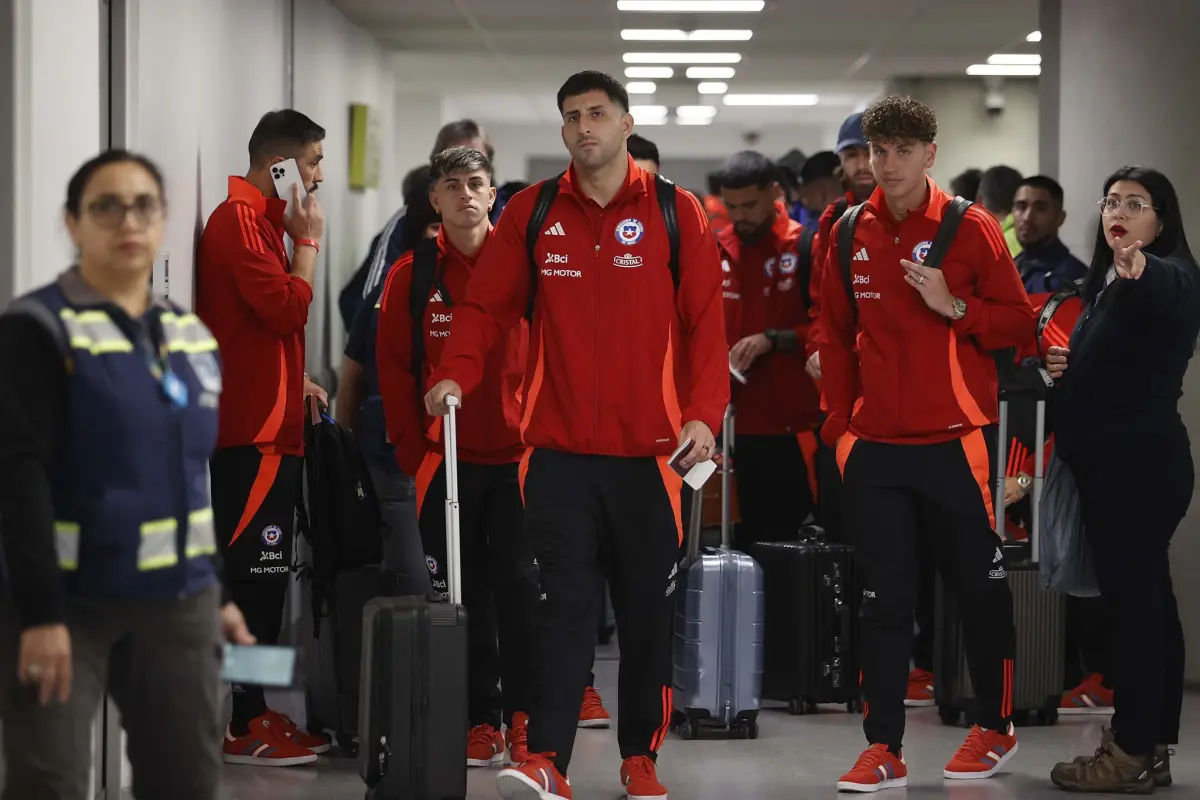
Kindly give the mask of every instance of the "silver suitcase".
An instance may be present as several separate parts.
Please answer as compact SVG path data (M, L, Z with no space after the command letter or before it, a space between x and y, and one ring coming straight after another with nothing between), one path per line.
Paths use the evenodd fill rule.
M762 570L752 557L729 549L730 490L726 484L724 495L721 548L700 548L702 491L693 492L685 559L681 565L683 575L682 590L677 592L673 646L673 680L674 728L681 739L695 739L705 727L735 732L745 738L757 739L763 664L763 635L764 603ZM730 474L727 467L732 431L732 410L726 415L722 440L723 465L720 478L728 484Z

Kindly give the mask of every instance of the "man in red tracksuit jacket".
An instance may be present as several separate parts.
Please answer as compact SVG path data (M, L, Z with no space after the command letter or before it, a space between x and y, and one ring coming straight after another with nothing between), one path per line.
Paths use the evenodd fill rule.
M473 413L470 397L484 374L485 353L534 301L522 431L529 452L522 462L527 531L539 566L542 593L537 615L535 699L528 734L530 760L498 775L498 789L504 798L572 798L566 775L592 656L603 578L609 579L622 647L618 737L623 761L621 779L629 796L650 799L668 796L656 775L655 756L666 737L672 711L672 625L682 536L679 476L666 464L672 452L686 439L694 442L683 468L709 458L730 396L719 255L702 207L691 194L674 187L680 239L678 290L668 267L670 250L654 177L633 165L624 145L633 128L627 93L619 81L599 72L572 75L558 93L563 139L573 159L536 239L534 265L527 256L526 229L542 185L518 193L510 202L476 268L425 402L432 413L445 413L446 395L465 396L463 419ZM687 361L688 386L676 387L676 360Z
M837 784L841 790L867 792L906 784L907 769L901 751L905 722L904 705L923 537L933 536L943 581L957 596L970 675L978 701L977 724L943 773L949 779L989 778L1016 752L1017 740L1011 724L1014 634L1012 601L995 526L989 452L985 429L994 436L999 386L992 351L1021 346L1032 337L1035 316L997 223L983 208L970 207L939 269L922 266L950 198L925 175L935 160L937 123L932 111L912 98L890 97L869 108L862 122L879 186L861 212L853 235L852 287L846 287L840 266L838 235L844 219L833 227L822 287L821 358L823 388L830 412L821 433L835 452L842 471L846 523L857 550L863 586L861 617L862 683L869 710L863 721L870 746Z
M506 741L499 731L502 723L508 726L508 743L516 760L523 759L525 729L530 700L533 618L538 596L531 563L522 571L523 514L517 467L524 452L520 434L521 398L527 343L527 326L518 323L509 329L487 355L479 385L467 398L459 432L462 578L463 601L469 615L468 708L471 729L468 739L467 766L484 767L504 760ZM414 282L414 252L403 255L390 272L381 298L377 337L377 371L388 432L401 471L415 476L419 526L434 589L447 597L445 505L446 481L440 418L427 418L422 400L424 380L440 362L455 313L491 231L489 212L496 194L487 157L468 147L453 147L433 156L431 199L443 222L438 238L417 246L436 250L437 277L430 285L422 323L424 355L421 364L415 364L413 320L409 302Z
M734 383L732 397L736 413L735 472L741 517L736 533L736 548L747 552L754 542L790 540L816 510L816 432L821 417L816 385L805 372L804 342L809 324L806 305L808 274L800 274L798 251L802 229L776 200L780 193L776 165L759 152L743 151L730 158L721 174L721 193L733 224L717 236L723 257L725 311L731 363L746 379L746 384Z
M197 261L196 311L218 341L222 358L224 388L220 403L218 445L210 465L215 529L222 546L231 593L259 644L275 644L281 628L295 532L295 509L300 496L303 460L303 402L308 393L324 394L304 374L304 330L313 296L313 282L324 218L314 191L321 182L324 130L298 111L284 110L266 113L249 139L250 169L245 177L229 177L229 197L213 211L202 234ZM223 748L226 762L280 767L307 763L330 747L324 739L299 730L290 719L267 708L261 687L233 685L232 717ZM285 218L286 199L277 198L270 167L288 158L295 158L308 195L303 205ZM294 256L289 260L283 233L293 238Z

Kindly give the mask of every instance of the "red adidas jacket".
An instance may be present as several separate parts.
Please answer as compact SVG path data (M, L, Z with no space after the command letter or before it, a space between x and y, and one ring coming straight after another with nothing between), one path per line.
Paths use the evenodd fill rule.
M412 374L412 319L408 305L413 276L413 252L404 253L389 273L380 301L376 350L377 369L389 440L393 444L398 464L405 474L416 476L427 453L445 454L441 436L441 418L429 418L424 412L424 391ZM464 412L459 418L458 444L461 461L482 464L498 464L518 462L524 451L520 435L521 393L527 346L527 326L518 323L485 357L483 375L474 391L464 397ZM444 270L441 287L433 285L423 324L425 332L425 376L431 374L441 360L455 313L467 293L467 285L479 258L464 255L446 239L444 228L438 236L439 263Z
M219 413L218 448L255 445L264 452L300 455L304 447L303 396L306 324L314 290L306 281L290 274L290 265L283 239L284 200L266 197L241 177L229 177L229 197L212 212L201 236L196 269L196 313L212 332L219 345L223 368L223 388Z
M1024 345L1034 335L1035 315L995 217L977 205L969 208L941 267L951 293L967 302L966 316L953 322L930 310L914 287L905 280L901 259L920 261L934 238L949 196L928 179L927 201L898 222L887 208L881 188L875 191L859 216L854 239L853 279L858 311L853 312L838 262L837 224L833 227L823 277L820 346L824 393L830 410L821 435L831 447L846 432L867 440L898 443L929 443L953 440L996 421L998 388L995 364L991 351Z
M778 205L776 220L769 232L753 244L742 242L731 226L717 235L723 258L724 281L723 286L728 343L731 347L743 338L771 329L778 330L790 329L797 334L798 349L793 352L771 351L757 358L746 373L747 383L733 385L733 402L737 412L737 433L751 435L793 434L815 428L819 421L820 411L817 387L805 371L804 344L810 325L802 295L797 284L797 248L802 232L801 226L789 218L784 207Z
M1023 359L1033 357L1044 361L1048 348L1054 346L1067 347L1072 333L1083 309L1082 299L1077 294L1064 299L1054 312L1044 329L1040 341L1032 337L1018 351L1018 364ZM1010 447L1008 475L1015 476L1019 471L1034 476L1035 466L1034 453L1014 438ZM1053 293L1036 293L1028 297L1039 319ZM1053 434L1046 439L1042 464L1048 464L1053 447Z
M628 456L667 456L674 450L682 423L699 419L718 432L729 397L729 374L722 305L720 257L702 206L690 193L677 189L680 238L680 288L676 291L668 268L669 246L651 175L629 161L626 184L603 209L579 190L573 166L563 178L543 229L535 249L537 275L536 298L525 381L522 430L526 446L580 453ZM484 355L505 329L517 323L528 306L531 270L526 251L525 231L540 183L513 196L473 274L464 303L455 311L453 334L428 385L452 378L466 394L474 390L484 374ZM677 360L686 361L686 385L677 386Z

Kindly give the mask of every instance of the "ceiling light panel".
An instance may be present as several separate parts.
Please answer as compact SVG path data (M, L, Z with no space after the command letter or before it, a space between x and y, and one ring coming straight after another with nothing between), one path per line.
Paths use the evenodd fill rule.
M677 125L686 126L703 126L713 124L713 117L697 117L693 118L683 117L679 117L675 120Z
M631 95L643 95L654 94L657 88L656 84L652 81L633 81L625 84L626 91Z
M992 54L987 60L987 64L1000 65L1041 65L1041 56L1037 54Z
M622 39L628 41L671 42L684 42L747 41L751 39L754 31L746 29L707 29L688 31L677 29L626 29L621 32Z
M716 107L708 105L684 105L677 107L676 112L677 116L681 118L710 118L716 115L717 111Z
M686 77L690 79L703 80L725 80L732 79L736 73L735 69L731 67L693 66L686 69Z
M725 94L728 90L728 84L724 82L700 82L697 86L698 93L704 95L718 95Z
M763 11L766 0L617 0L617 11L660 13L757 13Z
M967 67L966 74L973 76L998 76L1021 77L1035 77L1040 75L1041 67L1037 65L980 64L975 64Z
M738 64L743 57L738 53L698 53L640 52L638 53L625 53L622 60L627 64Z
M625 68L624 74L626 78L639 79L671 79L674 75L674 69L668 66L631 66Z
M1026 41L1030 43L1038 43L1042 41L1042 34L1040 30L1038 31L1034 31L1030 33L1026 36Z

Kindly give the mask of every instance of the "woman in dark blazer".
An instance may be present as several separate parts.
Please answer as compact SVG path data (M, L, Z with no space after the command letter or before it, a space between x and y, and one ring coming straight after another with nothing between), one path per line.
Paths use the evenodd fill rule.
M1095 756L1057 765L1051 775L1056 785L1078 791L1149 791L1170 782L1168 747L1178 741L1184 670L1183 633L1170 575L1168 548L1194 494L1194 471L1188 433L1178 411L1184 375L1200 334L1200 270L1189 248L1174 187L1163 174L1150 168L1123 167L1105 181L1094 255L1083 289L1084 309L1067 349L1051 348L1047 368L1059 379L1051 401L1057 452L1074 473L1105 612L1113 627L1115 716Z

